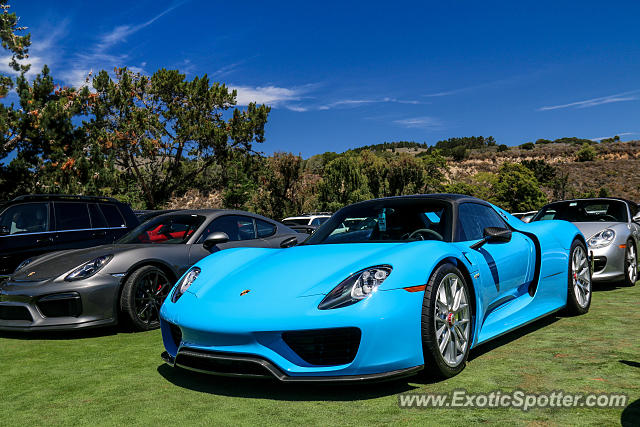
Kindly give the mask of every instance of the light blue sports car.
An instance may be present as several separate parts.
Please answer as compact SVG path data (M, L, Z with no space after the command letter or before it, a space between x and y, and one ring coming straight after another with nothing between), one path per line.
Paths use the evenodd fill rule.
M565 308L571 314L587 313L591 299L591 269L583 234L572 224L564 221L522 222L498 207L478 199L460 195L436 194L376 199L347 206L336 213L303 244L286 249L240 248L215 253L194 265L178 281L161 308L161 325L164 347L163 360L170 365L206 373L235 376L274 377L282 381L352 381L410 375L423 369L442 377L450 377L463 370L470 349L543 316Z

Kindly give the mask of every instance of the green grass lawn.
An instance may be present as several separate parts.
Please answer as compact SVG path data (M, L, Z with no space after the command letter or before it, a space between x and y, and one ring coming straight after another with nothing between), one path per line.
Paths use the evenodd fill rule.
M409 425L497 423L503 425L620 425L640 425L640 283L632 288L601 287L594 294L590 312L585 316L570 318L552 316L474 350L466 369L457 377L441 382L422 381L418 378L378 384L316 386L284 385L268 381L248 381L209 376L174 370L163 364L158 356L163 349L159 331L135 334L110 330L94 331L77 334L30 335L0 334L0 425L112 425L135 424L149 425L252 424L296 424L379 425L391 423ZM404 392L450 392L461 387L475 393L497 390L508 392L518 389L536 393L558 390L574 393L599 392L622 392L629 394L629 403L626 409L534 409L526 412L516 409L399 409L397 394Z

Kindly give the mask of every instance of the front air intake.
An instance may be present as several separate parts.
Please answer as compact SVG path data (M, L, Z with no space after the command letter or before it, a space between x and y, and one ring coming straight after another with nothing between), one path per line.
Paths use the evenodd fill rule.
M361 332L359 328L351 327L343 328L321 329L283 332L282 337L286 344L302 359L306 362L313 365L330 366L341 365L351 363L354 359L358 350L361 338Z

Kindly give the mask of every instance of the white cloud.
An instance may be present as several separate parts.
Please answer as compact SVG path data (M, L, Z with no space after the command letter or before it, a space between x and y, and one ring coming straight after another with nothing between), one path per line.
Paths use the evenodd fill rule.
M427 116L423 116L419 117L408 118L395 120L392 122L402 127L411 128L415 128L430 129L434 130L442 128L442 122L438 119L433 117Z
M618 137L633 135L638 134L635 132L624 132L620 133L617 133L614 135L604 137L590 138L590 140L595 141L600 141L606 139L612 138L616 136L620 136Z
M301 100L306 91L304 87L294 88L288 88L273 86L259 86L255 87L249 86L233 86L232 84L231 89L237 90L237 104L241 106L245 106L252 102L259 104L266 104L275 107L282 106L288 102Z
M631 91L586 100L551 106L545 106L538 108L538 111L544 111L568 108L586 108L605 104L618 102L631 101L639 99L637 95L633 95L640 92L640 89Z

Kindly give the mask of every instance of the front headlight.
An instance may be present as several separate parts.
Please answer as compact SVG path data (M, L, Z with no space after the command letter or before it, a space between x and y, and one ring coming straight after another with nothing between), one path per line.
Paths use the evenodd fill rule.
M112 259L113 255L112 254L101 256L96 258L81 265L65 277L65 281L72 281L85 279L94 275L101 269Z
M14 273L15 273L22 269L32 262L34 260L30 258L21 262L14 271Z
M201 269L197 267L192 267L183 277L181 281L177 285L174 290L171 299L171 301L175 303L186 291L189 288L199 275L201 271Z
M392 267L388 265L381 265L368 268L360 271L350 276L333 289L321 302L317 308L323 310L344 307L355 303L368 297L373 294L392 271Z
M610 229L606 229L597 233L590 238L587 243L590 248L595 249L602 248L607 246L612 243L616 235L614 230Z

